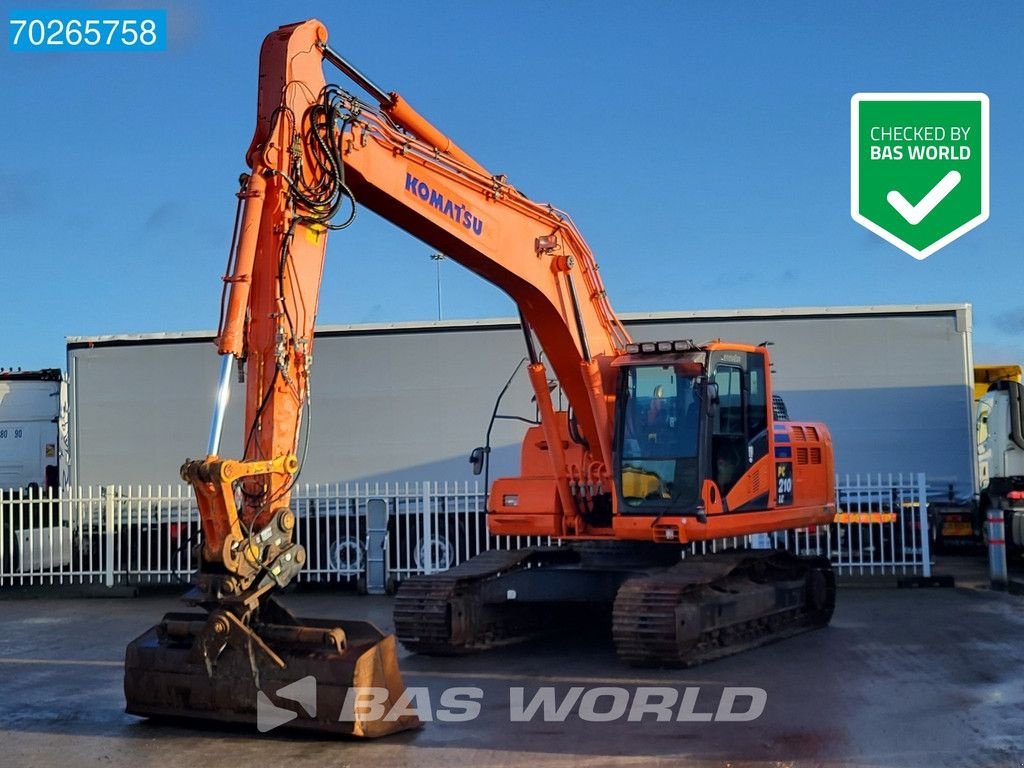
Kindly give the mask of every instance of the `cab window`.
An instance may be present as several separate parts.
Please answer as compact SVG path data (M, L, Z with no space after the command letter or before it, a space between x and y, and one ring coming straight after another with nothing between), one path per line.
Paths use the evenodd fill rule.
M712 476L722 492L727 493L752 464L767 454L769 421L765 357L757 353L727 352L714 367L713 380L717 386L718 402L712 429Z
M748 382L747 432L749 449L748 458L751 464L766 455L768 448L768 412L767 389L765 380L764 357L759 354L749 354L748 359L748 368L747 372Z
M697 381L693 376L680 375L673 365L639 365L628 369L625 375L625 384L619 399L622 417L621 442L619 448L620 487L625 506L639 512L647 508L671 506L680 509L696 503L699 491L698 472L698 440L700 429L700 402L697 393Z
M712 431L712 476L723 494L728 492L746 469L746 424L742 383L743 373L741 366L720 362L714 370L713 381L717 385L718 399Z
M979 402L977 414L976 429L977 438L976 442L979 447L983 445L988 438L989 432L988 425L988 421L991 409L987 403Z

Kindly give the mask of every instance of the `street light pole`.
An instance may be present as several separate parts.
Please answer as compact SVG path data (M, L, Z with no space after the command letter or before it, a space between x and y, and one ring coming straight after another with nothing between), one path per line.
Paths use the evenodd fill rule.
M441 275L440 269L441 263L446 257L440 253L431 253L430 258L435 261L436 269L436 281L437 303L437 319L442 321L442 298Z

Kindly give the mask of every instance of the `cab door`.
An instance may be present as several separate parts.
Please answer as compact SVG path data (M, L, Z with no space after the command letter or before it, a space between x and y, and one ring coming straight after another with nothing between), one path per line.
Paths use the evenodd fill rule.
M754 352L720 350L712 353L709 362L712 380L717 386L718 402L713 414L710 433L711 439L711 476L725 496L753 464L767 454L769 417L764 355Z

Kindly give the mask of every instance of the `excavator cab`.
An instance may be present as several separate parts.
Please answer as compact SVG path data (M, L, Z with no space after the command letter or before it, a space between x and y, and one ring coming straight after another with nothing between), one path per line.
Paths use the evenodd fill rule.
M620 514L697 515L706 511L705 481L712 483L715 497L728 497L743 476L768 454L770 417L764 349L720 345L698 349L689 341L634 344L614 364L620 373L617 396L616 453Z
M700 346L690 341L627 343L622 353L601 364L614 407L609 410L607 464L598 465L583 458L593 444L580 436L574 414L554 413L547 418L557 429L541 426L529 428L522 444L520 476L497 479L488 504L491 533L547 535L562 538L596 538L673 543L710 540L826 523L834 516L834 476L830 434L824 425L775 419L767 347L713 341ZM552 455L559 447L570 469L567 493L551 475Z

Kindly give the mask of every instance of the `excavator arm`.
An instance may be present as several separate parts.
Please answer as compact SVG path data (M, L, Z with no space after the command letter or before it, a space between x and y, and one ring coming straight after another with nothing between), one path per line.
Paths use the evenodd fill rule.
M185 461L180 475L194 487L203 531L199 571L186 601L204 612L173 613L127 646L124 682L128 713L150 717L185 717L231 722L254 722L262 731L288 721L292 727L366 737L380 736L418 726L420 721L408 712L385 720L352 706L350 695L370 691L372 701L389 711L404 689L398 668L395 638L366 621L297 618L270 593L290 583L305 562L305 550L293 540L298 515L288 506L304 453L298 446L302 414L307 413L314 330L327 233L352 219L351 196L344 185L335 115L325 95L320 45L326 41L326 29L317 21L280 29L266 38L261 52L257 128L247 156L250 171L242 176L239 205L216 342L223 361L207 456ZM247 382L243 458L221 458L220 442L233 359Z
M223 565L227 573L203 584L212 600L227 587L231 595L243 592L250 586L246 574L276 569L277 583L286 583L305 557L301 549L286 548L293 555L285 561L279 547L269 552L255 539L276 518L289 533L295 522L287 507L300 464L296 455L302 413L308 399L314 329L328 229L345 225L334 218L351 197L343 185L332 117L319 101L325 85L317 43L327 37L320 23L310 23L297 35L273 34L262 46L256 131L246 157L251 170L241 177L240 203L216 343L223 358L220 391L226 391L231 359L237 359L240 375L247 376L243 459L225 462L218 455L226 399L217 400L207 457L184 463L181 476L196 488L204 532L203 563Z
M204 556L208 561L232 560L231 552L240 550L253 568L264 555L242 541L246 532L264 528L286 504L300 462L295 458L300 417L308 394L315 314L328 230L341 227L334 214L352 214L353 199L504 290L520 309L530 357L529 371L552 458L552 473L562 510L575 510L570 483L608 490L615 374L610 365L630 339L610 306L593 254L566 213L528 199L503 178L490 173L397 95L379 88L328 46L326 30L317 20L283 27L266 38L261 54L257 129L246 157L252 171L243 178L241 219L233 261L225 278L227 296L217 339L219 353L236 357L248 372L244 460L226 464L217 460L217 415L207 459L187 462L181 473L197 488L205 529ZM570 404L581 454L574 463L566 457L548 386L547 370L534 336ZM324 60L336 66L379 102L374 107L324 80ZM243 472L241 510L236 514L228 484L235 484ZM274 471L266 472L265 461L277 461Z

